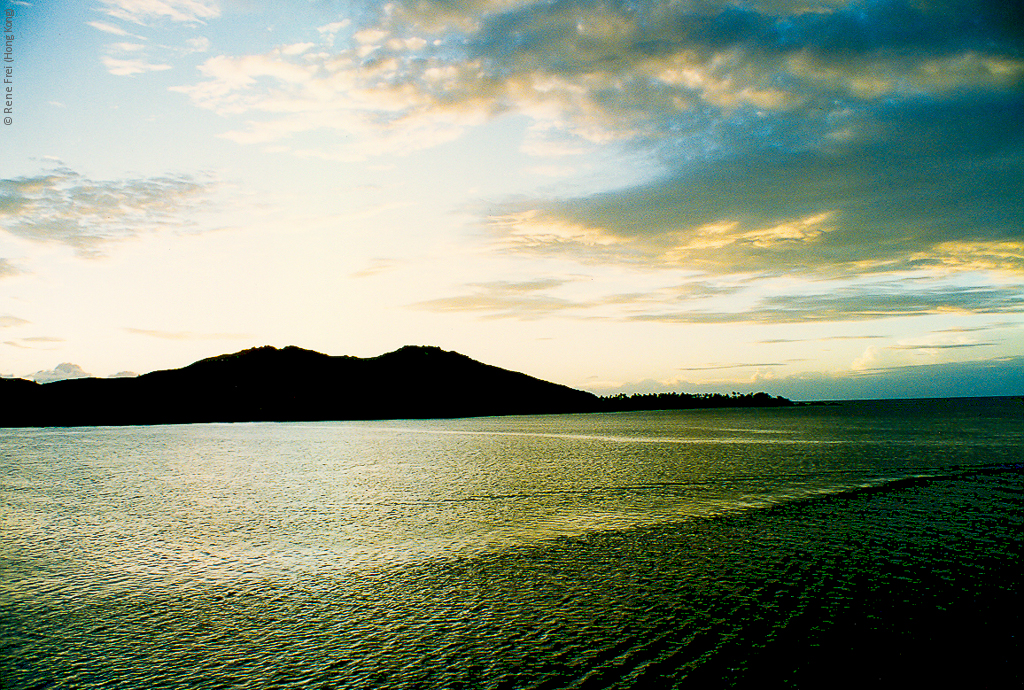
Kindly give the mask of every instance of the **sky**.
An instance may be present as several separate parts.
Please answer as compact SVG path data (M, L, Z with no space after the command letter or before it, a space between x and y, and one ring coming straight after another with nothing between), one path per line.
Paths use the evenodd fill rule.
M480 361L600 394L666 391L763 391L800 400L1022 394L1024 390L1024 20L1020 3L971 1L707 0L391 0L3 0L5 88L0 143L0 374L39 380L149 372L255 346L297 346L333 355L376 356L405 345L437 345Z

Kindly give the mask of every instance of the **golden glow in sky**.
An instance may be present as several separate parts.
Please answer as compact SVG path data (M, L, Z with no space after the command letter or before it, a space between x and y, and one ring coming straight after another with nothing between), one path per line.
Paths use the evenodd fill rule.
M1001 2L643 2L498 0L295 3L223 0L98 0L91 2L5 2L10 29L11 124L0 125L0 375L48 379L62 362L99 376L183 366L197 359L264 344L295 345L335 355L373 356L409 344L438 345L488 363L595 392L757 390L798 398L1019 394L1024 383L1024 127L1024 56L1019 9Z

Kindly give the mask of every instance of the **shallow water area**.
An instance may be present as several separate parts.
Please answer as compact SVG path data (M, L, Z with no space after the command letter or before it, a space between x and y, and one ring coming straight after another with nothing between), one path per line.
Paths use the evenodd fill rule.
M824 677L826 665L873 653L881 666L901 644L902 660L939 658L951 652L953 630L974 626L975 636L957 642L998 673L997 659L1016 653L1016 643L995 633L997 622L1015 625L1020 566L1022 409L1017 399L845 403L841 406L436 420L0 430L1 489L3 501L2 687L606 687L807 683Z

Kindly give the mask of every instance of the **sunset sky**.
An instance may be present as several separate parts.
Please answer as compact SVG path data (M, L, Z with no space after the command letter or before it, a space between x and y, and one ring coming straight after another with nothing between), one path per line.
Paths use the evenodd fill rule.
M1019 3L925 0L851 3L825 0L695 1L353 0L4 0L11 124L0 125L0 374L46 380L79 372L102 376L184 366L198 359L260 345L294 345L334 355L375 356L407 344L436 345L481 361L593 392L761 390L800 399L1023 394L1024 385L1024 22Z

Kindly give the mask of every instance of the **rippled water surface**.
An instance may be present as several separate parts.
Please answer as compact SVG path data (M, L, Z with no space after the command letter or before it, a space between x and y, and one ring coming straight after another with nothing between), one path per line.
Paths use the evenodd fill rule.
M845 403L841 406L440 420L0 430L2 543L0 687L157 687L626 687L817 686L840 668L866 682L919 680L929 672L969 680L1016 678L1017 639L998 630L1018 626L1024 408L1017 399Z

